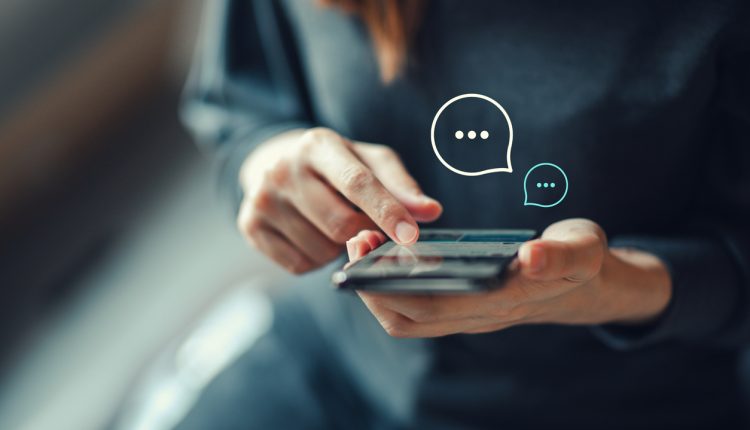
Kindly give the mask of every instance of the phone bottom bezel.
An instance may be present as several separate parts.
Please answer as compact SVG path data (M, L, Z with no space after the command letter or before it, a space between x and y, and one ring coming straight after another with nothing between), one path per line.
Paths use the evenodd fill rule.
M361 283L354 281L336 286L340 289L409 294L448 294L482 292L496 288L500 285L499 278L483 279L447 278L416 278L412 279L394 279L370 280Z

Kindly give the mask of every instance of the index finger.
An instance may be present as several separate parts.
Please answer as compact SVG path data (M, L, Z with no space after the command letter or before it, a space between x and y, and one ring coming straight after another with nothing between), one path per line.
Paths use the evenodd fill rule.
M356 156L342 139L338 138L329 138L315 145L309 152L311 167L335 188L370 217L382 231L399 244L412 244L418 239L418 228L414 219L406 208L384 186L367 166Z

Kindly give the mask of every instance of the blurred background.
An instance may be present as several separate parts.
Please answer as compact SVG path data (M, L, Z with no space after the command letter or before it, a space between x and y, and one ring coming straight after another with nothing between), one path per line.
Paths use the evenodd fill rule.
M218 197L216 176L208 158L199 153L179 123L178 105L201 19L203 0L1 0L0 5L0 265L0 429L169 429L187 412L202 387L268 328L273 314L267 297L290 278L250 249L235 232L230 207ZM750 359L747 355L744 375L750 387Z
M177 107L200 21L202 3L195 0L2 0L0 8L0 186L0 429L30 429L169 428L187 409L201 387L269 325L271 309L260 287L283 281L284 275L249 250L234 231L230 209L217 198L215 177L208 159L199 153L179 124Z

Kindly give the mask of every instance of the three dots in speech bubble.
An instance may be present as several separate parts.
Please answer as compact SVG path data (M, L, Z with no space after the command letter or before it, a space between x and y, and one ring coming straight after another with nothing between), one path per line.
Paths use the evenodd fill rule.
M475 140L477 136L476 131L470 130L466 133L466 137L470 140ZM487 130L482 130L479 134L480 139L484 140L488 139L490 135ZM464 133L462 130L458 130L453 134L457 140L462 140L464 137Z
M449 100L439 109L434 118L431 129L431 139L433 149L439 161L447 168L455 173L466 176L478 176L491 173L506 172L510 173L513 171L511 161L511 153L513 141L513 127L509 116L503 107L496 100L481 94L470 93L457 96ZM443 158L439 151L435 136L435 129L441 114L453 103L468 98L478 99L489 103L491 107L498 110L507 123L509 134L506 155L506 167L500 167L476 171L465 171L454 167ZM568 181L565 172L558 166L552 163L539 163L528 170L524 179L524 206L533 206L549 208L558 205L566 197L568 190ZM538 169L546 170L555 173L559 172L562 176L562 185L558 188L556 182L546 181L536 181L536 189L542 189L562 191L558 199L545 198L542 203L530 198L529 185L528 179L531 173ZM483 140L489 139L490 135L488 131L483 130L478 133L474 130L470 130L464 134L463 130L455 130L454 137L458 140L463 140L465 136L470 140L474 140L478 137Z

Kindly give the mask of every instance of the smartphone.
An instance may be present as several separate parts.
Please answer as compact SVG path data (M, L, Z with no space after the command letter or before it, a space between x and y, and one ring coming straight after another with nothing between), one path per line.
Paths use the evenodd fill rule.
M419 240L414 245L404 246L388 241L358 261L349 264L332 275L332 282L338 289L414 293L460 293L484 291L499 286L508 265L516 255L521 244L537 236L535 230L479 230L421 229Z

